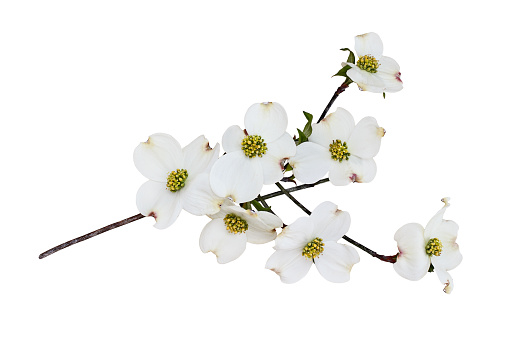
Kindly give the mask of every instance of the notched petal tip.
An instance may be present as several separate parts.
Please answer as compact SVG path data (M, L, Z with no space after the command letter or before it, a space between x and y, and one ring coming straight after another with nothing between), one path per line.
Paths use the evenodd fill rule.
M450 206L449 200L450 202L450 197L445 197L440 200L445 204L446 207Z
M146 216L151 217L153 217L157 222L157 219L158 217L156 212L152 211Z
M445 293L450 294L452 291L452 285L451 285L449 280L447 280L447 283L446 281L445 286L443 290Z
M384 128L380 127L379 127L377 131L377 135L380 137L384 137L386 133L386 130Z

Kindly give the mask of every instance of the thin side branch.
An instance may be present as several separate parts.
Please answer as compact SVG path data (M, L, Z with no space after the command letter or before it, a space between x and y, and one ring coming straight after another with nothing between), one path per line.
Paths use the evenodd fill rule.
M324 119L327 113L334 102L339 95L340 94L346 90L351 83L353 83L351 79L347 78L346 79L338 88L330 100L317 122L318 123L323 119Z
M310 188L323 183L329 182L329 178L325 178L311 184L304 184L300 185L290 188L286 189L287 192L291 192L298 191L304 189ZM261 199L265 200L282 195L285 193L282 191L278 191L266 195L260 196L259 197L254 200L256 200L261 202Z
M145 217L141 213L125 219L109 225L89 233L74 239L68 241L50 249L44 252L39 255L39 259L42 259L56 252L73 245L80 242L91 238L103 233L119 227L130 223Z
M310 215L311 213L309 210L296 199L278 182L275 182L276 186L293 202L307 214Z

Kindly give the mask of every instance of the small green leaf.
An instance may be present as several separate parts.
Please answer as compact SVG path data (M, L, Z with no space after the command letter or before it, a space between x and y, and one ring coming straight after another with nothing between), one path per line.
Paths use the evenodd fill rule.
M347 74L346 74L349 69L351 69L351 66L347 65L342 68L334 75L332 76L342 76L347 77Z
M349 55L347 61L348 63L352 63L355 64L355 57L354 53L349 49L347 48L343 48L340 50L345 51L349 51Z
M304 142L308 141L308 137L304 134L304 132L299 129L297 129L299 136L298 140L296 144L297 145L298 145Z
M383 92L383 97L385 100L385 92Z
M307 112L303 111L303 115L304 113L306 120L307 118L307 122L303 130L304 136L305 134L308 139L312 132L312 126L311 126L313 118L313 115Z
M269 211L271 210L270 206L267 208L263 207L260 202L259 202L256 200L252 200L251 203L256 209L258 211Z

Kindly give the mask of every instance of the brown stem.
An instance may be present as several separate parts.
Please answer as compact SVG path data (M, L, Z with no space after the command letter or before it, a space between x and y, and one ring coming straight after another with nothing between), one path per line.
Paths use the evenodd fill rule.
M325 116L336 99L342 92L344 92L353 81L351 79L347 78L346 79L338 88L330 100L317 122L318 124L323 118L324 120Z
M311 184L304 184L293 187L286 189L287 192L291 192L298 191L304 189L310 188L323 183L329 182L329 178L325 178ZM284 192L280 190L281 191L274 192L266 195L260 196L259 197L254 200L256 200L261 202L261 198L262 199L266 200L277 196L284 195Z
M100 234L116 228L130 223L145 217L141 213L125 219L109 225L74 239L68 241L52 248L44 252L39 255L39 259L42 259L56 252L73 245L80 242L91 238L96 236Z

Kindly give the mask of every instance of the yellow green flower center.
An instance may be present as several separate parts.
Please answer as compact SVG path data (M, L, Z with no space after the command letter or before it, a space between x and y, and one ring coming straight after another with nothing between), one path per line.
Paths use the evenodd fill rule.
M248 224L246 221L235 214L231 213L226 215L223 220L226 226L226 229L231 233L237 234L238 233L243 233L247 231L248 229Z
M329 150L331 154L331 158L340 162L345 159L348 160L350 155L348 151L347 145L346 142L340 142L342 141L338 139L332 142L329 146Z
M172 192L176 192L183 188L185 185L186 180L188 176L188 174L187 170L183 169L178 169L174 171L172 171L169 175L168 174L166 187Z
M434 255L435 256L440 256L443 248L441 241L437 238L434 238L429 240L425 248L426 249L426 253L430 256Z
M247 157L252 158L257 156L262 157L266 153L267 149L267 145L261 137L257 135L247 135L242 141L241 146L243 151Z
M371 73L376 73L379 66L379 63L377 59L370 55L364 55L359 58L357 62L357 66L361 69Z
M322 239L317 237L311 241L306 244L302 251L302 255L306 257L306 258L313 259L319 256L324 250L324 244Z

